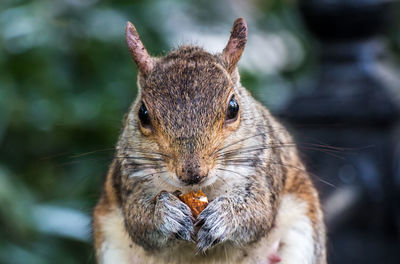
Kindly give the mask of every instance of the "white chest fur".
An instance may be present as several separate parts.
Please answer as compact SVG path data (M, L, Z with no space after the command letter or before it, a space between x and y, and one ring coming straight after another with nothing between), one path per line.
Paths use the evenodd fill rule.
M191 247L178 248L161 254L156 256L147 254L141 247L131 242L127 233L125 232L122 213L119 209L114 209L113 214L105 215L101 221L102 230L104 237L104 241L100 250L99 257L100 263L105 264L119 263L123 264L180 263L249 263L268 264L267 255L274 243L280 241L281 246L278 250L278 255L282 258L281 264L308 264L314 263L314 252L313 231L310 220L306 214L307 204L293 195L285 195L282 199L276 220L275 228L269 234L269 235L257 243L239 250L229 246L223 247L209 257L194 256L194 250L192 251Z

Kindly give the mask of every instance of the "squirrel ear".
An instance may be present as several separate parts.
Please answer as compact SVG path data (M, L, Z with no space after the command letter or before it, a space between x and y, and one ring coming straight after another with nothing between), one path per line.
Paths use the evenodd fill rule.
M138 69L142 74L146 75L151 72L152 68L153 70L154 64L153 59L151 58L143 44L135 27L132 23L128 22L127 21L126 30L126 41L132 57L137 65Z
M234 22L231 33L228 43L222 53L223 57L227 64L227 70L231 75L235 69L244 49L245 45L247 41L247 26L246 21L242 18L237 18Z

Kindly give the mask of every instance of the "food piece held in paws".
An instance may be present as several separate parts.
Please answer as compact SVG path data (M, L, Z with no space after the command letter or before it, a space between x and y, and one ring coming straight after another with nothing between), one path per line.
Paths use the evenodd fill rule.
M185 194L179 195L179 199L187 205L188 205L191 210L192 214L194 218L197 218L200 213L206 208L208 204L208 200L204 193L200 190L196 192L194 191Z

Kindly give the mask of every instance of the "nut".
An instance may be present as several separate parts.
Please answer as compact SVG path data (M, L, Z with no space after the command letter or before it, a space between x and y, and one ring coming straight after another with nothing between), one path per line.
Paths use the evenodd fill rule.
M197 218L200 213L206 208L208 204L208 200L204 193L200 190L196 192L194 191L181 195L178 196L181 201L188 205L191 210L192 214L194 218Z

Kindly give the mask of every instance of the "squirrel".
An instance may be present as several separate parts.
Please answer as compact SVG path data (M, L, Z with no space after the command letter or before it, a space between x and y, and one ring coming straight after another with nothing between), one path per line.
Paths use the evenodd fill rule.
M310 263L321 264L326 263L325 230L318 194L287 130L241 85L237 65L247 42L248 26L243 18L238 18L234 22L229 41L221 53L212 54L197 46L182 46L162 57L151 57L144 46L134 25L128 22L126 28L126 41L132 57L138 68L138 95L125 117L124 124L104 185L102 194L94 210L93 219L94 244L98 263L265 263ZM189 207L176 197L175 191L186 192L201 189L211 201L195 220Z

